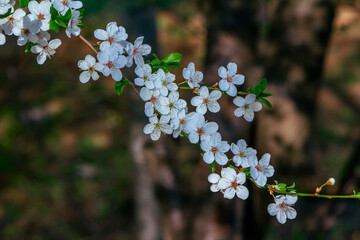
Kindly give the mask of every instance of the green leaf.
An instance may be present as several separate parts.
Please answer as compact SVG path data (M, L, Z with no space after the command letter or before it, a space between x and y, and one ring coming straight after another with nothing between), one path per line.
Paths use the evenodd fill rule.
M127 86L129 83L129 81L123 78L122 80L115 83L114 88L118 95L120 96L122 93L126 84Z
M258 98L259 101L269 108L272 108L272 104L267 100L263 98Z
M65 22L69 22L72 16L72 14L71 9L69 9L64 16L59 15L61 16L61 20L63 20Z
M267 84L267 79L263 79L260 83L258 83L255 87L250 90L250 92L254 94L258 97L259 97L259 95L265 91Z
M55 23L62 27L67 28L67 27L66 23L62 20L61 19L57 19L56 18Z
M292 185L287 187L287 188L291 188L291 189L295 188L295 183L294 181Z
M211 170L212 168L212 172L213 174L216 170L214 162L210 164Z
M57 34L59 31L59 25L53 20L49 22L51 23L50 24L49 29L55 31Z
M265 92L263 92L258 96L264 98L274 95L273 94Z
M25 53L30 53L31 51L31 49L35 44L31 42L28 42L26 46Z
M59 13L52 5L50 9L51 19L54 20L58 17L56 16L59 16Z
M11 15L12 13L13 15L12 8L10 8L5 14L1 15L0 14L0 19L4 19Z
M20 6L22 8L24 8L28 6L29 2L29 0L19 0Z
M167 64L173 64L180 63L181 59L182 59L182 55L179 53L172 53L170 54L163 59L162 62L166 63Z
M248 168L244 169L243 171L247 177L250 177L251 173L250 175L250 169Z

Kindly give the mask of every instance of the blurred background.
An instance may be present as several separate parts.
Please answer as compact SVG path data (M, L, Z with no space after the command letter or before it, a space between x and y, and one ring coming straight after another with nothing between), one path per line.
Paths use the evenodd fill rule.
M221 194L210 193L207 177L211 169L201 158L199 149L183 139L175 140L167 136L155 144L141 132L147 121L143 113L143 105L128 88L120 98L113 90L114 80L102 78L98 81L80 84L77 62L92 52L77 38L68 39L64 34L59 34L63 44L53 59L40 66L36 64L36 55L24 53L24 48L16 47L16 38L8 37L6 45L0 48L0 239L9 240L75 239L87 240L110 239L168 240L277 239L360 239L360 202L356 200L337 200L302 198L296 203L298 218L281 225L265 211L273 197L248 184L251 196L248 200L225 200ZM256 113L256 121L250 124L233 116L234 106L230 98L221 98L222 113L207 117L219 123L222 134L231 143L243 138L261 154L269 152L276 170L274 179L289 184L296 181L299 191L311 193L331 176L337 179L336 186L324 188L323 192L330 194L350 194L360 183L360 0L333 1L329 0L180 0L86 0L84 22L87 27L82 33L94 42L93 30L105 27L108 22L116 21L127 29L130 41L141 35L159 56L163 57L172 52L182 52L184 67L192 60L205 74L204 83L210 85L219 80L217 69L231 61L238 63L238 71L246 76L245 89L256 84L266 76L273 96L269 99L275 107ZM176 71L181 80L181 69ZM126 75L132 77L130 70Z

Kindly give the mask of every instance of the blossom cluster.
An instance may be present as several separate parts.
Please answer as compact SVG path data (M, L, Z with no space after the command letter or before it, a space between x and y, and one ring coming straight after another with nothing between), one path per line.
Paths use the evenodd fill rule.
M97 56L88 55L78 62L78 67L82 70L79 79L82 83L87 83L91 78L95 81L99 79L99 73L111 78L118 82L127 82L122 73L122 68L134 66L136 76L134 83L140 90L139 94L144 102L144 113L149 118L149 122L142 131L154 141L158 141L162 134L171 135L175 138L184 137L201 148L203 161L213 169L207 180L212 184L210 188L212 192L221 192L225 198L230 199L237 197L244 200L248 198L250 192L244 185L247 179L251 179L258 187L265 187L269 177L274 176L274 169L270 164L270 154L266 153L259 160L255 149L247 146L245 140L241 139L234 143L223 140L217 123L208 121L205 116L210 113L218 113L221 109L219 101L223 95L231 96L235 105L234 116L242 117L249 122L254 121L255 113L261 110L262 106L259 101L264 89L242 92L238 92L238 87L244 84L246 78L238 72L236 63L230 63L218 69L218 83L211 87L203 86L204 74L196 68L192 61L183 70L182 76L185 82L178 83L175 75L170 72L171 68L163 67L155 68L151 61L145 61L144 57L151 53L151 47L143 43L144 37L138 37L133 43L128 41L128 35L124 27L118 26L116 22L109 22L105 29L98 29L94 31L94 37L100 42L93 48ZM6 44L6 36L17 36L17 43L20 47L26 45L27 51L38 54L37 59L38 64L43 64L47 58L51 58L61 44L61 39L52 39L49 30L58 30L59 26L66 28L65 32L68 37L80 35L82 25L81 18L82 1L72 0L58 0L30 1L26 8L19 8L15 10L15 1L9 0L0 0L0 15L8 15L0 21L0 45ZM297 200L291 195L278 195L275 199L275 203L269 205L268 210L270 214L276 216L280 223L285 223L286 218L291 219L295 218L297 212L291 207ZM189 105L185 99L180 98L180 90L187 88L192 90L194 94ZM215 164L222 166L220 175L215 172ZM174 62L172 66L179 67L179 62ZM182 83L187 83L188 87L182 87Z
M52 9L62 15L69 13L71 15L65 32L69 38L71 35L80 36L80 12L79 10L83 5L81 1L67 0L52 0L37 2L39 1L30 1L27 7L28 13L22 8L14 9L15 1L9 0L0 0L0 14L2 15L9 11L12 13L5 18L0 20L0 45L6 44L6 36L13 35L17 37L17 44L20 46L27 46L33 53L38 54L37 59L38 64L43 64L47 58L51 58L55 54L56 50L61 44L61 40L57 39L51 40L51 37L49 33L52 17L51 12Z

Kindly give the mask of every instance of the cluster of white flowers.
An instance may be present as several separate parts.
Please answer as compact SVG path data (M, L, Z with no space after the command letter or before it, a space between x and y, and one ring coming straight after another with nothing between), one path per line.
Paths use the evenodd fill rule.
M51 0L38 2L34 0L30 1L27 8L28 9L28 13L21 8L14 10L15 1L5 0L0 0L0 15L5 15L9 10L13 13L5 18L0 20L0 46L6 43L6 35L10 36L13 35L18 37L17 42L18 46L25 46L30 42L31 52L38 54L37 60L38 64L43 64L47 58L51 58L55 54L55 50L61 45L61 41L58 39L50 40L51 36L48 32L50 28L51 14L51 9L52 7L62 15L64 15L69 11L71 11L71 18L69 21L66 33L70 38L71 35L80 36L80 14L79 10L83 5L81 1L65 0Z
M116 22L111 22L106 25L106 30L100 29L95 30L94 33L95 38L101 41L99 46L100 52L97 53L97 63L95 58L90 55L87 56L85 60L81 60L78 64L80 69L85 71L80 76L80 81L85 84L91 78L96 81L99 77L97 71L101 72L105 76L111 76L116 81L120 81L124 78L121 70L124 66L131 67L134 61L139 68L137 68L138 75L142 76L136 81L140 81L142 77L144 85L146 81L146 72L150 69L144 69L144 60L143 56L148 55L151 51L151 47L146 44L142 44L143 40L143 37L137 38L134 44L127 42L128 35L124 27L118 26ZM147 86L152 89L154 86Z
M151 54L151 47L143 43L144 37L138 37L133 44L127 41L128 35L124 27L118 26L116 22L109 22L105 30L100 29L94 30L94 36L99 42L99 50L95 56L87 55L85 59L78 62L78 66L82 71L79 78L82 83L87 83L91 78L95 81L99 79L99 71L105 76L110 76L116 81L123 80L122 68L136 65L135 70L136 78L134 82L140 88L140 96L145 103L144 113L150 120L143 130L154 142L160 138L162 133L172 135L175 139L180 136L188 138L191 143L196 144L203 150L203 160L214 168L215 162L222 167L221 174L213 173L209 175L208 181L212 184L210 188L212 192L221 192L225 198L232 199L235 195L244 200L248 198L250 192L244 185L248 176L260 187L265 187L268 178L273 176L275 170L270 164L270 154L264 154L259 161L256 150L247 146L245 140L241 139L235 144L223 140L217 123L206 121L205 114L209 112L214 113L219 112L221 108L218 100L225 94L234 98L233 102L237 107L234 112L235 116L242 117L249 122L253 121L255 112L262 110L262 105L256 101L256 94L238 92L237 86L244 84L245 77L237 72L237 64L229 63L226 68L222 66L218 71L220 79L218 84L219 88L202 86L203 72L197 71L193 62L183 69L183 78L196 95L191 100L192 112L185 100L180 98L179 86L176 82L176 77L167 68L154 70L151 65L145 63L144 56ZM14 9L15 1L9 0L0 0L0 15L12 13L4 19L0 19L0 45L6 44L6 36L14 35L18 38L16 43L20 46L27 45L27 49L36 54L38 64L42 64L54 55L56 50L61 44L60 39L52 39L48 31L53 28L54 16L67 19L57 24L66 28L65 32L68 37L80 35L81 27L81 17L80 10L83 5L81 1L69 0L45 0L41 1L31 0L28 5L28 13L22 8ZM280 195L275 198L275 204L270 204L268 208L270 215L275 215L280 223L286 223L286 218L291 219L296 218L296 212L291 206L296 202L297 197L289 195ZM229 159L231 152L233 157ZM335 182L329 180L329 184Z

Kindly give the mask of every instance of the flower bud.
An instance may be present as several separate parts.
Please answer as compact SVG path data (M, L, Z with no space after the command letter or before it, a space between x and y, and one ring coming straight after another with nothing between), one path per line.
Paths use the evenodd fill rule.
M335 183L335 179L333 178L329 178L327 182L327 184L333 186Z

